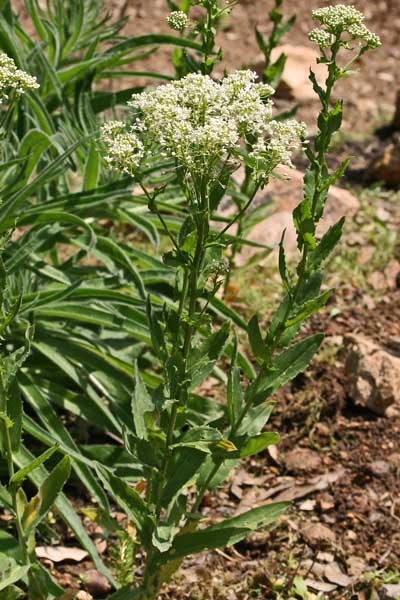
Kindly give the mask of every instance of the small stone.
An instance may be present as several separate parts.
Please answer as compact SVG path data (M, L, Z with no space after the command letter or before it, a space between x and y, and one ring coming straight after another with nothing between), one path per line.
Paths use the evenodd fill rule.
M331 510L335 508L335 501L332 495L331 495L327 493L324 493L319 496L318 501L318 506L321 511L321 512L325 512Z
M315 451L304 448L300 448L289 451L285 456L284 461L285 465L288 471L297 472L306 472L315 470L321 467L322 462L320 456Z
M388 456L388 460L396 469L400 469L400 453L392 453L392 454Z
M325 563L329 563L334 561L334 555L332 554L333 553L320 551L320 552L317 553L316 558L316 559L321 561Z
M379 596L381 600L400 600L400 584L384 584L379 591Z
M394 290L398 287L397 282L397 278L400 273L400 261L396 260L397 259L392 259L387 265L384 270L384 274L386 278L388 287Z
M334 532L330 529L324 525L320 523L314 523L316 524L311 524L302 529L302 533L307 542L311 545L315 545L330 544L336 542L336 536Z
M111 590L111 586L107 578L98 571L94 569L89 569L80 576L83 583L86 589L86 591L95 596L102 596L107 594Z
M299 510L306 511L313 511L316 505L316 501L311 499L308 499L304 501L299 505Z
M368 465L368 469L374 476L379 477L383 477L389 474L391 470L389 463L385 461L380 460L372 462Z
M369 409L379 415L386 416L395 415L400 408L400 358L385 350L379 345L369 339L359 335L349 335L344 338L347 356L345 368L349 379L349 393L354 402Z
M346 560L347 568L348 573L352 576L356 577L360 577L367 569L367 564L363 558L355 556L351 556Z
M387 282L384 273L383 273L379 271L374 271L374 272L370 274L367 278L367 280L370 286L375 290L385 290L387 286Z
M357 540L357 534L352 530L347 530L344 535L345 539L349 541L353 541Z

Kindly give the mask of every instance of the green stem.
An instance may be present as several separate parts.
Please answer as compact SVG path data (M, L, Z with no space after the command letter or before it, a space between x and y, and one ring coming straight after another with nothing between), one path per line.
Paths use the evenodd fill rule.
M205 246L209 225L209 217L207 191L207 182L203 181L200 187L200 193L199 200L200 208L197 231L197 242L190 273L188 267L185 271L183 287L178 310L179 318L177 332L174 345L175 351L179 348L180 333L184 308L187 298L189 301L189 305L182 352L183 361L186 369L186 365L190 350L192 338L196 328L194 321L198 294L198 282L205 253ZM178 410L178 401L172 407L168 425L163 461L158 477L155 514L156 519L155 530L160 521L162 508L162 493L171 457L171 447L173 440ZM157 575L154 571L154 564L153 560L158 551L151 545L147 553L145 570L143 579L142 592L143 600L150 600L156 597L160 586ZM187 392L186 382L180 391L180 398L181 402L185 397Z
M10 492L12 500L12 505L15 516L15 523L17 531L18 542L23 562L26 564L29 560L28 552L19 514L17 508L17 491L14 485L10 485ZM5 449L8 473L9 481L11 481L14 475L13 453L10 433L6 423L2 422L3 433L3 437L5 445Z

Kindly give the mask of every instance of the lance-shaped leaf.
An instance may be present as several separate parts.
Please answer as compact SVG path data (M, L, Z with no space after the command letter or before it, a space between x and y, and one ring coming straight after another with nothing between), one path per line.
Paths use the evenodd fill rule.
M261 452L269 446L274 445L278 443L280 438L279 434L275 432L264 432L256 436L250 438L246 441L244 445L239 448L239 453L241 458L251 456L257 454ZM236 446L238 444L235 439Z
M0 591L7 590L8 587L19 581L26 575L30 568L30 565L25 565L19 566L14 560L10 559L4 555L0 556L5 559L3 560L0 559ZM7 597L5 596L2 593L2 597Z
M10 480L10 485L18 486L22 484L26 477L34 470L41 465L47 460L55 453L59 446L55 445L45 451L39 456L35 459L29 464L22 468L18 470Z
M273 370L268 371L256 384L249 386L247 394L253 396L255 404L263 402L267 396L275 391L290 381L305 369L319 348L324 338L324 334L314 334L295 344L284 351L274 359L273 366Z
M65 456L50 473L39 488L37 495L32 498L26 507L22 519L22 527L26 536L30 534L45 517L53 505L59 493L61 492L64 485L68 479L70 474L70 460L68 456Z
M199 450L195 448L176 448L173 453L167 475L165 486L162 493L162 503L166 508L174 498L191 483L208 455L203 450Z
M332 292L331 290L327 290L327 291L317 297L312 299L297 307L295 309L285 323L285 327L288 328L303 322L305 319L320 309L326 303L330 296Z
M314 269L318 269L320 265L329 255L340 239L342 234L345 219L343 216L338 222L331 226L323 236L315 249L310 253L309 262L310 267Z
M268 355L264 340L261 333L258 318L255 314L250 320L248 326L248 335L252 351L257 360L263 361L267 359Z
M279 503L273 503L258 507L238 516L223 521L217 524L195 532L181 535L176 537L171 549L166 556L163 555L160 559L160 564L185 556L208 550L229 546L234 544L242 540L254 531L266 526L278 518L288 507L290 503L283 502Z
M191 381L190 388L192 390L203 382L212 371L216 362L222 353L228 340L230 328L229 321L226 321L219 330L215 332L210 336L197 348L193 350L189 357L188 364L188 375Z
M144 501L137 491L128 485L122 478L118 477L102 465L98 464L96 470L100 479L103 483L106 489L126 513L129 518L134 524L141 540L145 547L149 544L151 528L151 517Z
M155 406L149 393L142 379L136 361L135 366L135 387L132 396L131 409L132 407L132 414L135 427L136 435L139 439L148 440L148 435L146 421L146 414L151 413L155 410Z

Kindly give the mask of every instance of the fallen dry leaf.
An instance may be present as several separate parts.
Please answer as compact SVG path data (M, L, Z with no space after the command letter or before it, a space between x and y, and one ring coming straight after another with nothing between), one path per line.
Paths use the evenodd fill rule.
M307 578L305 581L306 585L311 588L317 591L326 592L328 593L337 589L336 585L324 582L314 580Z
M62 562L67 560L71 560L75 562L80 562L88 556L88 552L76 547L54 546L37 546L36 549L36 557L50 560L56 563Z
M327 580L331 583L337 584L342 587L347 587L351 585L355 582L354 578L348 576L340 570L339 566L335 563L330 563L325 567L324 571L324 575Z

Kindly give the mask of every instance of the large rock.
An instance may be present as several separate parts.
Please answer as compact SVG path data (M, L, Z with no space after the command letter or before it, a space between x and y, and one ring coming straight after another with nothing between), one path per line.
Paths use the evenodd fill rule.
M313 90L312 84L309 79L310 67L315 72L318 82L322 83L326 77L327 71L325 66L317 63L318 54L312 47L297 45L286 44L277 47L272 52L271 58L274 62L283 52L287 57L285 67L281 81L278 87L277 94L283 97L293 99L303 102L318 98Z
M247 238L252 241L276 248L281 238L283 230L286 229L285 238L285 249L288 255L295 253L297 246L297 237L292 220L291 214L296 205L302 200L303 178L304 174L296 169L284 168L279 170L282 179L273 178L265 189L259 192L255 200L258 204L268 199L272 199L272 206L273 214L253 227ZM318 225L317 232L320 235L343 216L353 216L358 210L360 206L359 200L348 191L337 186L332 186L330 189L324 216ZM240 254L237 258L237 265L242 265L256 253L260 250L250 246L243 246Z
M346 370L350 380L350 395L356 404L366 407L377 414L389 416L400 414L400 357L395 353L387 351L371 340L359 335L349 335L344 338L347 353Z
M367 169L367 178L374 181L378 180L390 185L396 185L400 184L400 144L388 144L382 153L371 162Z

